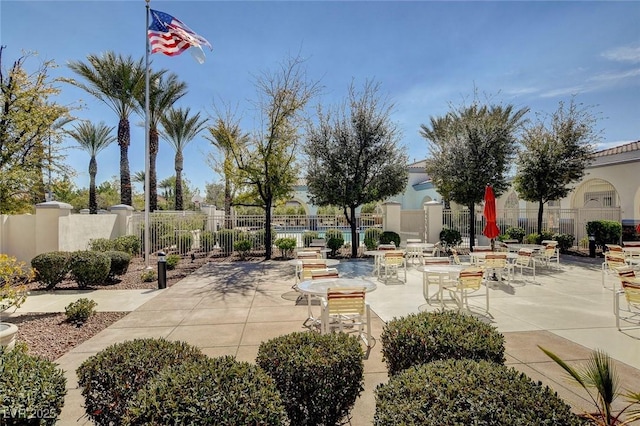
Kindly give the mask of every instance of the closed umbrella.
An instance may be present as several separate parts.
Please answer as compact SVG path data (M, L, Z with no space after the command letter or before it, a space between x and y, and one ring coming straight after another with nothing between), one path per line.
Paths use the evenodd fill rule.
M483 231L483 235L492 240L491 241L491 245L492 251L494 248L494 239L501 233L496 223L496 206L495 195L493 190L491 186L486 186L485 190L484 201L485 202L484 209L484 214L486 221L486 225Z

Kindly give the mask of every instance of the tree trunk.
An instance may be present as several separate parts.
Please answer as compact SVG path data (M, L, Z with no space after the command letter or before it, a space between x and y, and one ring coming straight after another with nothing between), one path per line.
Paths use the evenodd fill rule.
M95 178L97 174L97 162L95 156L92 156L90 160L89 167L90 184L89 187L89 208L90 214L97 214L97 204L96 193Z
M270 260L272 256L272 246L271 241L272 237L271 232L271 222L272 218L271 213L272 199L267 199L265 205L265 239L264 243L265 247L265 260Z
M128 148L130 144L130 129L128 120L125 118L120 118L118 126L118 143L120 147L120 181L121 203L125 205L132 206L132 196L130 171L128 157Z
M159 137L157 129L151 129L149 137L150 158L149 161L149 188L144 189L149 191L149 211L153 212L157 210L157 178L156 165L157 155L159 148Z
M356 206L349 206L349 214L347 214L347 210L344 209L345 216L350 227L351 233L351 242L352 240L351 249L351 258L357 258L358 254L358 247L359 243L358 239L357 224L355 218L355 214Z
M537 231L538 235L542 235L542 226L543 214L544 204L542 200L540 200L539 203L537 221Z
M231 181L229 177L225 175L224 199L225 223L225 228L231 228L231 204L232 200L231 187Z
M183 210L182 182L181 178L181 174L183 167L183 156L181 152L177 150L175 158L175 170L176 174L175 185L175 200L174 204L175 206L175 210L179 211Z
M469 235L470 233L469 239L469 243L470 251L473 251L473 248L475 244L475 232L476 232L475 228L476 228L475 224L476 220L475 215L475 204L473 203L468 206L469 210L469 219L470 217L469 226Z

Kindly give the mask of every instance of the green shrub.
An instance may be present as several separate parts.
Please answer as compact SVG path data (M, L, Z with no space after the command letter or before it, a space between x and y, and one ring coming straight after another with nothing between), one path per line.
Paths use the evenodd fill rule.
M193 237L190 231L186 231L179 234L177 238L177 248L179 253L183 255L189 252L191 248L193 241Z
M293 252L297 245L297 242L295 238L279 238L275 240L275 245L281 252L283 258L288 258L292 256Z
M364 235L364 243L368 251L369 250L375 250L379 243L380 235L383 231L379 228L376 227L366 228Z
M128 404L123 424L128 425L154 424L238 426L253 425L287 425L286 413L279 393L272 379L263 370L252 364L237 361L230 356L216 358L187 362L162 370L143 387Z
M181 259L181 256L176 254L173 254L166 256L166 266L167 270L175 270L176 266L177 266Z
M54 363L38 356L28 355L26 344L17 344L13 350L0 351L0 425L54 425L62 409L66 392L66 380L63 370Z
M261 228L249 234L249 238L252 242L252 247L259 249L264 249L266 240L266 232L264 228ZM278 235L276 229L272 227L271 230L271 246L274 245Z
M216 241L216 237L214 233L210 231L203 231L205 232L201 233L200 240L200 246L201 250L208 253L209 252L213 251Z
M509 239L514 239L518 241L518 242L522 242L526 234L526 230L520 227L508 227L505 232L509 237Z
M394 375L409 367L443 359L460 359L467 358L477 360L487 360L499 363L504 362L504 337L493 327L469 315L462 314L452 311L443 311L439 312L422 312L391 320L384 326L381 337L383 359L386 363L389 374Z
M542 240L540 234L536 233L531 233L527 235L526 235L524 239L524 243L529 244L540 244L541 240Z
M314 231L304 231L302 236L303 242L303 246L305 247L309 247L313 239L317 239L320 237L319 236L318 232Z
M124 251L119 251L111 250L104 253L109 257L111 261L110 266L109 277L112 278L123 275L127 272L129 266L132 258L130 254Z
M588 221L586 226L587 230L587 234L595 236L595 242L597 246L604 247L605 244L619 244L622 236L622 226L620 222L606 220Z
M344 237L342 232L338 229L329 229L325 232L325 236L326 244L327 248L331 249L331 256L335 256L337 250L339 250L344 244Z
M235 241L238 239L240 232L239 230L231 229L221 229L217 234L218 239L221 250L223 254L228 256L232 254Z
M107 238L99 238L95 239L89 239L89 250L93 251L104 252L108 251L115 250L115 241Z
M380 234L379 240L380 244L389 244L394 243L398 248L400 245L400 236L396 232L390 231L385 231Z
M54 252L43 253L36 256L31 260L31 266L36 270L35 279L45 285L47 290L51 290L58 284L64 280L70 269L70 263L71 253L62 251L52 251Z
M548 240L553 240L553 235L555 234L551 231L547 230L542 230L539 236L539 240L537 244L539 244L543 241Z
M156 272L153 270L145 270L141 275L141 281L144 282L152 282L157 280Z
M198 348L182 342L171 341L149 338L151 339L137 339L112 345L85 360L76 370L79 385L82 389L85 411L88 417L98 425L121 424L126 405L147 382L158 374L162 369L185 362L204 359L205 357Z
M127 253L133 256L140 254L142 249L142 243L139 237L135 235L124 235L116 238L113 242L114 246L114 250L122 251Z
M510 367L486 361L465 360L443 360L408 369L393 377L385 384L380 384L376 390L376 410L373 424L377 426L414 425L434 426L449 425L541 425L558 426L583 424L566 403L559 398L555 392L534 382L524 374Z
M575 238L573 235L567 234L554 234L552 239L556 241L558 241L558 247L561 253L566 253L573 245Z
M65 308L65 314L68 322L71 322L77 324L81 324L85 322L95 313L96 302L87 298L81 298L76 301L69 304Z
M242 239L244 240L239 240L234 243L234 249L239 253L241 258L244 259L249 251L250 251L252 247L252 243L250 240Z
M273 378L280 393L292 425L335 425L348 414L363 389L364 378L363 351L356 337L341 333L322 334L305 332L295 332L262 342L258 350L256 362L262 368Z
M110 257L104 253L93 251L76 251L71 254L70 265L71 276L77 283L80 288L84 288L88 286L104 284L107 280L109 276L111 265Z
M445 228L439 233L439 238L442 244L445 248L446 251L448 248L455 247L459 246L462 242L461 234L458 230L449 228Z

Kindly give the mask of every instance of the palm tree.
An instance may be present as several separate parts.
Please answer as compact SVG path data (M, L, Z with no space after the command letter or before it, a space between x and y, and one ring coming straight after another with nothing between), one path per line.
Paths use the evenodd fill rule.
M97 162L96 158L97 154L116 140L116 137L112 135L113 127L108 127L103 121L96 125L89 122L82 122L78 125L74 126L73 130L68 131L69 135L74 138L81 148L88 152L90 156L89 169L90 180L89 193L89 206L90 214L97 214L98 207L97 204L95 180L97 172Z
M160 119L163 129L162 134L174 148L176 152L174 161L176 182L175 189L175 210L183 210L182 178L183 162L183 150L205 127L207 119L200 119L200 112L190 117L190 108L172 108L165 114Z
M100 56L91 54L87 56L88 63L73 61L69 63L69 67L77 74L84 78L89 83L85 84L72 80L66 80L70 83L86 91L103 102L117 114L119 118L117 140L120 147L120 169L121 203L132 206L132 193L128 154L128 150L130 143L130 132L129 117L131 113L137 109L136 100L144 90L145 70L143 66L142 58L136 61L131 56L125 57L110 51Z
M173 104L187 93L187 84L178 80L178 75L171 73L164 80L163 75L166 71L164 70L150 75L149 100L149 190L150 195L149 202L149 212L157 211L157 184L156 161L157 155L159 148L159 138L158 125L161 117L164 112L171 108ZM141 110L145 109L145 97L143 93L137 100Z
M229 115L225 118L219 115L214 126L209 126L208 130L211 135L205 136L218 150L222 156L222 169L224 176L224 202L225 218L230 221L231 215L231 206L233 195L232 177L238 173L233 160L233 154L235 147L245 144L248 139L248 135L242 133L238 122ZM225 226L230 228L230 223Z

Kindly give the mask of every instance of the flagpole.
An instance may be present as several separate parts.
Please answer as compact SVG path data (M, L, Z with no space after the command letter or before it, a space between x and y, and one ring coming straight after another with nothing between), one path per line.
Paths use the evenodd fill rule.
M150 233L149 229L150 215L150 134L149 109L149 89L150 79L149 54L150 48L149 39L147 35L147 31L149 27L150 0L145 0L146 2L145 51L145 182L144 186L145 198L144 227L144 255L146 268L150 270Z

